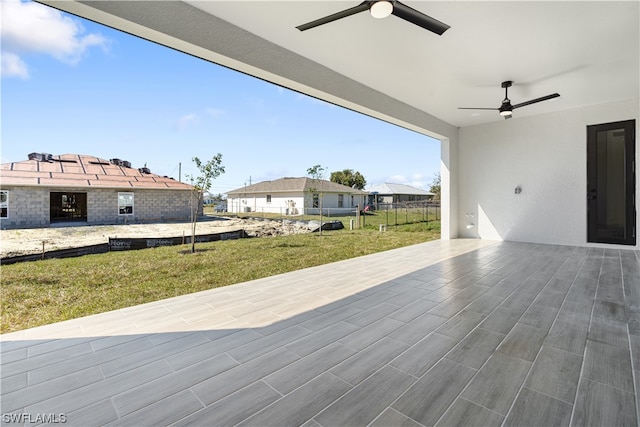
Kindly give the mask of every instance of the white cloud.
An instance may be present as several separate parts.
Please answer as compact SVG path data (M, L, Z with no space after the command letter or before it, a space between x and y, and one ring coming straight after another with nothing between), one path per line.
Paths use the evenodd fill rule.
M179 129L184 129L188 126L198 121L198 117L197 115L193 113L189 113L189 114L184 115L177 120L177 125Z
M12 74L24 77L24 72L28 72L26 62L19 56L26 53L47 54L62 62L75 66L83 57L88 49L92 47L100 47L105 51L108 47L109 41L99 34L92 33L86 34L80 21L49 7L36 3L17 0L2 0L2 24L1 31L3 58L8 55L12 64L22 64L23 74Z
M424 175L419 173L415 173L409 176L402 175L395 175L389 176L383 180L388 183L402 184L411 186L416 188L427 189L430 187L431 182L424 179Z
M406 184L407 184L409 180L406 176L402 175L392 175L387 178L385 182L391 183Z
M209 115L215 118L220 117L226 114L226 111L216 108L207 108L206 111Z
M28 79L29 75L28 69L26 63L17 55L9 52L1 53L0 69L0 73L2 76L13 77L18 77L24 79Z

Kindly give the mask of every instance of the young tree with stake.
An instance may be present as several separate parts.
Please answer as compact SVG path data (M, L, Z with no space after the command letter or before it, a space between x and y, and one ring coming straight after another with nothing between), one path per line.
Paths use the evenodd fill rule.
M322 209L323 207L322 203L323 195L323 183L324 173L327 169L319 164L307 169L308 176L311 176L314 181L314 186L320 184L319 195L320 226L320 236L322 236L322 217L323 213ZM319 191L315 186L308 189L308 190L312 195Z
M203 163L197 156L192 159L196 166L199 173L197 176L187 175L193 187L190 200L191 206L191 252L195 253L195 240L197 219L200 208L203 204L203 196L205 192L208 192L211 187L211 181L225 172L225 168L222 164L222 154L219 153L207 162Z

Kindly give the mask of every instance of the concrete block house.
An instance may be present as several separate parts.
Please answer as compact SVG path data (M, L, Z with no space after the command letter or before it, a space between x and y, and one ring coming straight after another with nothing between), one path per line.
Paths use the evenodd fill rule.
M322 192L322 204L323 214L347 214L354 211L357 206L363 207L366 202L367 192L325 180L316 180L305 177L286 177L271 181L264 181L228 192L227 206L228 212L256 212L273 213L284 215L319 214L320 192Z
M133 168L128 161L117 159L106 160L94 156L73 154L55 155L43 153L30 153L27 160L0 165L0 225L2 229L43 227L66 224L94 225L172 221L188 221L190 217L190 202L192 186L167 177L154 174L147 168Z

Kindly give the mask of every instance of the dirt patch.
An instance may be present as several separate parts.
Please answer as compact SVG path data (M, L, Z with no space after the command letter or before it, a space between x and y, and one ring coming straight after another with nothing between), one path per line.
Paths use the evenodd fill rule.
M155 223L153 224L107 225L99 226L71 226L29 229L7 230L0 230L0 257L22 255L42 252L43 242L47 251L107 243L109 238L121 237L158 238L187 236L191 235L191 223ZM301 224L284 223L280 221L275 221L231 218L227 219L216 218L197 222L196 234L210 234L242 230L252 237L262 237L306 233L310 231L308 227Z

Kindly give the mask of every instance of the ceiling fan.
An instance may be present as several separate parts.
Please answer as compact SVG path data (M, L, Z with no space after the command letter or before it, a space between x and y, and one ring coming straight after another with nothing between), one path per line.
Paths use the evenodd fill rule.
M439 21L412 8L396 0L383 0L381 1L364 1L358 5L313 21L296 27L299 31L303 31L325 24L359 13L368 9L373 17L378 18L384 18L392 14L398 17L428 30L441 36L450 26Z
M508 88L513 85L513 81L506 81L501 83L501 87L505 89L505 97L500 107L498 108L483 108L461 107L457 108L460 109L488 110L495 110L500 112L498 113L506 119L510 119L512 117L512 113L514 109L530 105L536 103L552 99L561 96L557 93L556 93L531 100L514 105L512 105L510 100L508 97Z

